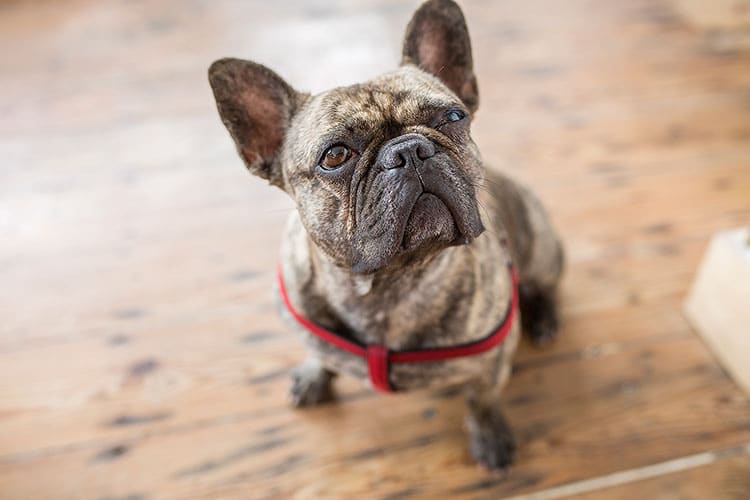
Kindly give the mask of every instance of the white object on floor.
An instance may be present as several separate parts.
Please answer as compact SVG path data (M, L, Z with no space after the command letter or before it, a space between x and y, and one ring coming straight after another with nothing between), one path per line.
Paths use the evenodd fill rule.
M719 359L722 364L744 390L750 395L750 230L746 228L717 233L711 241L685 305L685 313L690 321Z

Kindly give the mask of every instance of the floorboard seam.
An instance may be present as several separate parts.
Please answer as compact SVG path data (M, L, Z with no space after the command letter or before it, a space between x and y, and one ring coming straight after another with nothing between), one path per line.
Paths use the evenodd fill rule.
M739 446L699 453L636 468L621 471L589 479L574 482L528 494L511 497L505 500L549 500L567 497L622 485L668 474L705 466L721 460L742 455L750 455L750 442Z

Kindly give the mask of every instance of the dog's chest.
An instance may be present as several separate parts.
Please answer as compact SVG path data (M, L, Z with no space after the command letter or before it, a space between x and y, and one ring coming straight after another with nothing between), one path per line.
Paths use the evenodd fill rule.
M447 346L470 340L481 326L476 323L475 310L483 294L479 288L475 274L468 263L457 262L448 255L443 263L438 262L429 272L414 276L404 276L367 282L363 279L354 279L351 287L328 287L327 301L334 314L357 341L367 344L385 345L392 350L398 350Z
M368 281L341 274L341 269L310 252L304 233L290 230L282 248L282 266L289 285L292 302L310 321L343 335L362 345L382 345L392 352L456 346L483 338L495 330L502 320L509 306L512 290L505 252L492 234L483 234L469 246L448 248L428 271L410 276L405 270L386 279ZM517 328L515 327L503 346L480 355L446 361L411 364L398 364L391 367L390 377L398 389L411 389L452 384L482 376L491 376L500 359L508 359L514 349ZM303 328L285 312L285 316L306 341L307 345L327 368L366 380L369 378L367 361L318 338Z

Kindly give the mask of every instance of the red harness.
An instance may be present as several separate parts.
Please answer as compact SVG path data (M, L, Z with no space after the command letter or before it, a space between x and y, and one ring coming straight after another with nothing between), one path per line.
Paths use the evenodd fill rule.
M440 361L479 354L488 351L501 344L511 331L519 305L518 282L517 274L509 262L508 266L512 277L512 295L511 302L500 325L489 335L479 340L455 346L404 351L389 351L386 346L377 344L364 344L327 330L315 324L300 314L293 306L288 295L280 265L278 271L278 280L280 292L286 308L299 324L318 338L367 361L370 379L376 389L383 392L395 392L389 378L390 366L395 363L415 363Z

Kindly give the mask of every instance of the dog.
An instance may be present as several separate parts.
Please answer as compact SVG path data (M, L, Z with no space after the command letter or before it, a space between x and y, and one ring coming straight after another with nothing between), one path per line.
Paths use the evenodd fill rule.
M381 391L459 387L466 394L470 451L477 462L492 470L505 469L514 461L516 443L501 410L501 391L509 377L522 326L535 344L553 340L558 330L556 294L563 267L563 247L541 204L527 188L502 175L485 169L470 134L470 123L479 103L468 30L461 10L452 0L429 0L416 11L406 30L400 68L363 83L312 95L296 91L272 70L253 62L231 58L216 60L209 68L209 79L220 116L248 170L286 192L297 203L283 234L279 272L280 308L292 327L302 335L310 351L306 360L293 372L291 394L295 406L314 405L332 399L331 380L342 372L363 379Z

